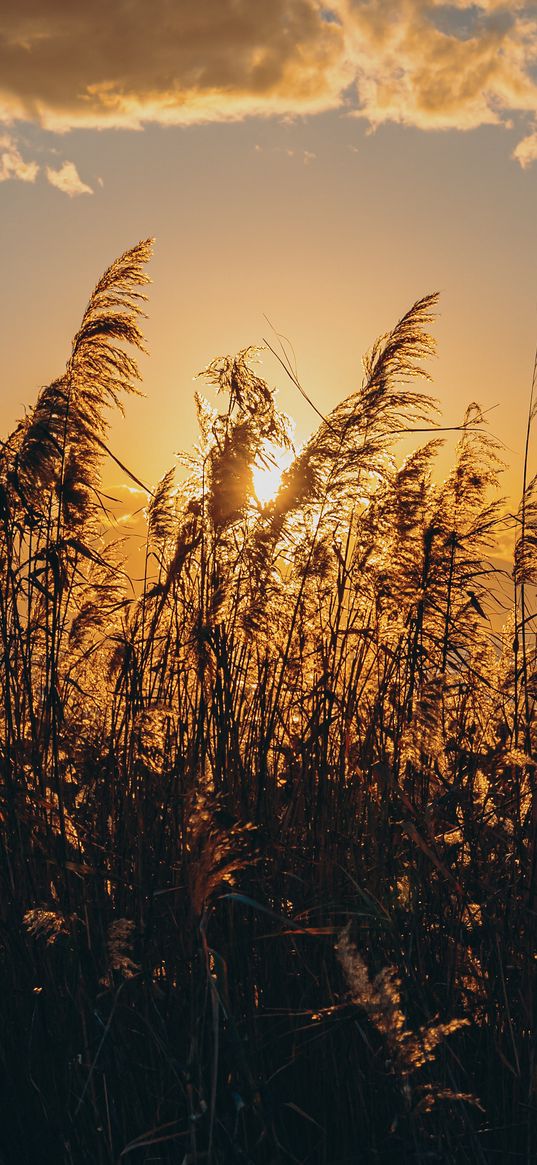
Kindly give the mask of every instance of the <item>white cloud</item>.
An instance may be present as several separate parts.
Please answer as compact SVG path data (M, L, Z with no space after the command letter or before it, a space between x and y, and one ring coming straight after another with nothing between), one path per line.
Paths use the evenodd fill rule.
M38 163L32 161L28 162L24 161L18 147L12 137L4 134L0 139L0 182L12 179L17 179L24 182L35 182L39 169Z
M65 161L59 170L55 170L47 166L46 171L46 175L49 183L70 197L86 194L93 194L92 188L84 183L81 179L73 162Z

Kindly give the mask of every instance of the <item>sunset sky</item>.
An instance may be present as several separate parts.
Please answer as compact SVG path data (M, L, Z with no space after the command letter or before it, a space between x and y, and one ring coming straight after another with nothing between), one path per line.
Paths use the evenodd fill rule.
M61 373L89 293L102 270L124 249L150 234L157 237L146 331L152 358L142 361L146 399L129 402L127 420L114 422L112 446L150 484L194 438L193 376L213 358L272 337L267 320L292 341L302 385L325 412L360 383L362 352L422 294L440 289L439 358L432 369L446 424L458 424L467 402L476 398L490 413L491 428L505 443L510 472L505 486L516 496L537 329L537 4L496 0L442 4L429 0L127 0L83 4L75 0L3 0L0 13L0 192L3 270L0 330L4 367L0 420L3 434L33 401L40 386ZM263 358L262 374L281 385L280 406L297 418L299 440L314 427L316 418L271 358Z

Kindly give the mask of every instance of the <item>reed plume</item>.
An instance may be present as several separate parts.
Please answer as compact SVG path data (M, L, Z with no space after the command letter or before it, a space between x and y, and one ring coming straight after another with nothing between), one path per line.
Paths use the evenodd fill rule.
M142 570L132 575L129 539L117 538L104 485L110 462L142 485L143 467L123 468L109 447L109 418L137 388L149 241L129 250L109 268L92 293L63 375L41 390L35 406L0 446L0 974L2 1161L74 1165L157 1155L164 1161L338 1161L473 1162L534 1158L537 1144L535 998L537 815L534 749L537 678L533 601L535 576L535 481L526 472L512 570L497 567L498 539L506 536L500 452L476 403L466 411L445 481L437 470L442 441L437 406L426 386L436 295L420 299L365 357L363 383L324 418L301 450L292 449L291 427L251 348L213 361L204 374L217 405L196 393L199 441L147 494ZM274 498L263 506L255 495L253 473L281 449L294 455Z

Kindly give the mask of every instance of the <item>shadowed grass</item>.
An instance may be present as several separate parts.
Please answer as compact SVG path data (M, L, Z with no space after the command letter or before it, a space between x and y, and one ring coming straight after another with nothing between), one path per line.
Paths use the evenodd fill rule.
M224 399L221 413L197 393L201 441L183 460L185 474L167 473L149 497L143 587L131 587L120 546L111 544L100 474L107 443L107 411L135 388L138 372L128 346L143 347L138 317L150 244L142 243L113 264L93 293L63 376L41 392L34 410L3 444L0 455L0 882L0 1114L0 1161L7 1163L227 1162L472 1162L536 1159L535 1008L537 810L534 760L536 672L532 587L537 576L535 487L527 472L513 560L513 606L501 635L494 604L499 580L489 560L506 525L499 490L501 462L477 404L463 418L452 471L442 483L433 475L440 428L434 400L420 388L421 365L435 350L429 333L437 297L424 297L370 351L361 387L333 410L284 472L278 494L263 507L255 499L252 472L275 447L290 448L289 426L256 369L254 350L214 361L204 375ZM423 433L423 443L401 461L396 441L407 432Z

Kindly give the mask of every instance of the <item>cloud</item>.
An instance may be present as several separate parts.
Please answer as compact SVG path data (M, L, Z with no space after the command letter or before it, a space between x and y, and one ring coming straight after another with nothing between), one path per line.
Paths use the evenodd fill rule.
M10 135L0 135L0 182L12 179L16 179L26 182L35 182L39 169L38 163L32 161L28 162L24 161L17 145Z
M349 0L344 5L346 27L353 60L357 68L356 85L358 98L357 115L367 119L372 128L389 121L425 129L472 129L488 124L510 124L514 113L534 113L537 109L537 86L532 76L532 67L537 60L537 13L533 5L531 18L522 4L509 0L508 4L493 0L465 1L444 5L432 0L373 0L369 4Z
M339 23L325 20L319 0L207 0L194 5L190 0L151 0L132 0L110 5L108 0L96 0L90 5L75 4L70 0L3 0L0 17L0 111L6 117L35 120L48 129L61 130L78 126L139 128L144 122L177 123L238 118L249 114L313 112L340 104L341 69L344 57L344 32Z
M265 116L291 117L337 109L350 111L374 128L388 121L429 130L469 130L485 125L520 125L523 138L514 154L524 166L534 157L526 122L537 115L537 9L525 0L265 0L207 0L194 5L190 0L129 0L110 5L107 0L95 0L90 7L57 0L3 0L0 16L0 121L30 120L57 132L79 127L141 129L146 123L187 124Z
M41 169L39 163L33 160L29 161L24 160L17 143L11 134L0 134L0 182L11 180L17 180L29 183L34 183ZM93 194L93 189L82 181L73 162L66 161L57 169L46 166L46 176L49 183L64 193L71 197L82 194ZM102 185L102 178L97 180Z
M86 194L92 194L93 191L91 187L83 183L73 162L65 161L59 170L55 170L47 166L46 170L46 174L48 182L59 190L71 197Z
M520 141L515 148L512 156L519 162L523 169L529 167L533 162L537 160L537 129L536 129Z

